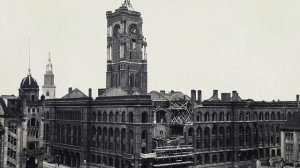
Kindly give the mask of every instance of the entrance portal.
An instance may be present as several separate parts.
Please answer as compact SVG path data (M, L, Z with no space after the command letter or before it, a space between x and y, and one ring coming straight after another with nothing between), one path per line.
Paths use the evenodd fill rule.
M34 157L30 157L26 162L26 168L38 168L37 159Z

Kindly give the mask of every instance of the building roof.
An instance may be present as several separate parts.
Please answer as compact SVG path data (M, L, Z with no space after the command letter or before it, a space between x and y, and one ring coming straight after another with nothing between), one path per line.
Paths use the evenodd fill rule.
M76 88L69 93L62 97L62 99L75 98L84 98L89 97L83 93L83 92Z
M117 96L124 96L128 95L128 93L122 89L120 88L108 88L110 89L106 89L104 92L104 93L101 94L100 97ZM138 95L136 92L134 95Z
M156 91L152 91L148 94L151 95L151 99L154 101L171 101L186 100L190 100L190 97L186 95L179 91L171 91L170 93L166 93L163 91L160 92Z
M284 123L281 129L286 130L300 130L300 113L298 112L294 112L291 117L288 118L287 122Z
M23 89L38 89L39 87L37 81L32 77L30 73L21 81L20 88Z

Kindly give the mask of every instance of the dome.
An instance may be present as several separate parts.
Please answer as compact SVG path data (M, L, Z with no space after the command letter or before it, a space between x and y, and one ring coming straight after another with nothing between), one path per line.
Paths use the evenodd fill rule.
M31 75L30 73L28 76L23 79L20 85L21 90L22 89L26 88L33 89L37 89L39 88L38 84L35 79L31 76Z

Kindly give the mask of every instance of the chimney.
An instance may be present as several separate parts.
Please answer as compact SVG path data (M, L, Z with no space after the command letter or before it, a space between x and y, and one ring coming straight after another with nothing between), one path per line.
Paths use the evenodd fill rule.
M98 97L100 97L106 90L107 89L98 89Z
M198 90L198 103L201 104L202 102L202 91L200 90Z
M214 97L218 97L218 90L213 90L213 95Z
M221 101L227 101L227 102L231 100L231 94L229 93L221 93Z
M191 101L194 102L196 101L196 90L191 90Z
M69 93L73 92L72 91L72 87L69 87L68 92Z
M162 94L165 94L165 90L160 90L161 95Z
M88 91L89 91L89 96L91 99L92 95L92 89L90 87Z
M233 101L237 101L239 96L238 97L238 92L236 91L232 91L232 99Z

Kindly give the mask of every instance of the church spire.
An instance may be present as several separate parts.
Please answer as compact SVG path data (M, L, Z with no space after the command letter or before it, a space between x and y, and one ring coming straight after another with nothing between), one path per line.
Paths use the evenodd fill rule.
M50 51L48 53L48 64L46 66L46 73L53 73L52 70L53 72L52 68L53 68L51 60Z
M28 71L28 75L31 75L31 64L30 66L31 60L31 50L30 52L31 48L30 42L31 40L29 37L29 64Z

